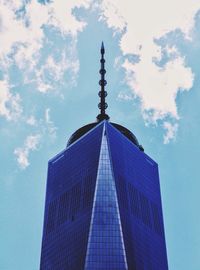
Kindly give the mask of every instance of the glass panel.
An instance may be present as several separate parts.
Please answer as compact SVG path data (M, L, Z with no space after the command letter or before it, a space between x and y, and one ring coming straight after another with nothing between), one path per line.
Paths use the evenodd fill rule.
M85 270L93 270L97 269L108 270L123 270L127 269L126 257L124 247L120 221L118 205L116 193L115 182L112 173L107 143L106 135L104 135L102 141L100 158L98 171L94 205L93 210L88 247L87 253L86 260Z

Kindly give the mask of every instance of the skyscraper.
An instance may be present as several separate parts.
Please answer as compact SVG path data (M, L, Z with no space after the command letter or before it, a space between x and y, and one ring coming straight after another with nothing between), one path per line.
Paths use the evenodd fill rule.
M132 132L120 125L109 121L109 117L106 113L107 106L105 99L107 94L105 90L106 80L105 81L104 55L105 51L102 43L101 52L101 79L99 83L101 87L99 94L100 100L99 106L100 112L95 123L89 124L79 129L71 136L65 149L49 161L47 183L43 235L40 270L94 270L98 269L105 270L168 270L162 211L158 169L157 163L148 156Z

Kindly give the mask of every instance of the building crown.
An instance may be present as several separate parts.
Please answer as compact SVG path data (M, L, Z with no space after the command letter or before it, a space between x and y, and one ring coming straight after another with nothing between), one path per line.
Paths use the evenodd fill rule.
M100 112L97 117L96 116L97 121L86 125L80 128L73 133L68 141L67 146L71 145L73 143L88 132L95 127L101 122L106 120L107 121L111 118L106 114L106 110L108 106L105 99L106 99L107 93L105 90L105 85L106 87L107 82L105 79L106 70L105 69L105 61L104 56L105 52L104 43L102 42L100 51L101 55L100 64L101 62L101 67L99 71L101 78L98 84L102 87L101 88L98 94L100 98L100 101L98 105ZM124 127L116 123L109 123L113 126L132 142L142 151L144 151L143 147L139 143L136 137L131 131Z

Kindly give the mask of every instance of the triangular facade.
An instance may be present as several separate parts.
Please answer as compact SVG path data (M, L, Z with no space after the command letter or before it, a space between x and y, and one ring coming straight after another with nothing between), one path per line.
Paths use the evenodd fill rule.
M87 252L86 257L85 270L103 269L118 270L124 270L128 269L127 264L125 251L120 219L118 202L117 198L116 189L108 147L105 126L102 138L101 148L99 162L96 185L94 198L93 203L93 209L90 227L90 231L89 235Z

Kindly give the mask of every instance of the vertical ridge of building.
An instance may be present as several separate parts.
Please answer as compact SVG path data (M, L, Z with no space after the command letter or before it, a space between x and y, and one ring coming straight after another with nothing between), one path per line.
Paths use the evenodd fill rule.
M102 42L101 48L100 53L101 51L101 57L100 61L101 65L101 68L99 72L101 74L101 78L99 82L99 84L101 87L101 89L98 94L100 98L100 103L98 105L99 110L100 108L100 113L97 117L97 121L109 120L109 116L106 114L106 110L108 106L105 100L106 96L107 96L107 92L105 90L105 86L107 85L107 81L105 79L106 70L105 69L105 61L104 56L105 52L104 43Z
M106 133L105 132L105 123L101 146L98 170L95 191L93 208L90 229L87 251L86 255L85 270L103 269L107 269L120 270L126 270L128 269L126 256L120 218L115 182L112 171L110 157L108 149Z

